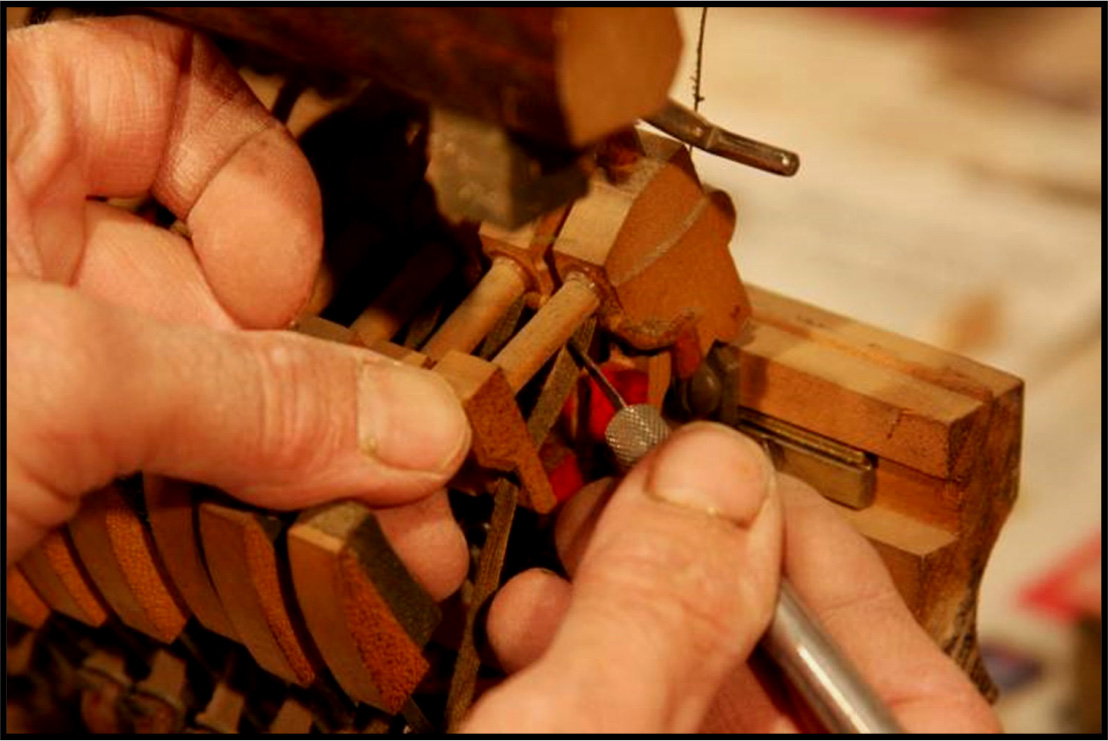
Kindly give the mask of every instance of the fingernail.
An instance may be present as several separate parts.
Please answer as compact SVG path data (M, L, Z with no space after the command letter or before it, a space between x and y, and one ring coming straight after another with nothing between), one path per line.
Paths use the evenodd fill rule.
M464 413L453 391L446 381L432 372L400 364L384 363L377 360L365 360L358 365L358 441L363 452L395 469L445 474L452 473L461 462L470 441L470 428Z
M771 462L756 442L725 426L709 423L694 423L686 426L672 436L659 451L652 464L645 490L654 499L726 519L743 527L749 526L757 516L767 496L775 484L775 476Z

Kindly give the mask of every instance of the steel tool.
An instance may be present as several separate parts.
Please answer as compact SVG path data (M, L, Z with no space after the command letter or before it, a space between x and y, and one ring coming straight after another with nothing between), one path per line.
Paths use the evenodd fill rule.
M821 723L832 733L851 733L901 734L905 732L882 701L804 605L787 579L783 577L773 618L759 645L782 670L789 683L796 689ZM571 341L569 345L617 411L605 430L605 439L619 465L626 470L669 436L670 428L656 408L647 404L628 405L596 364L580 347Z

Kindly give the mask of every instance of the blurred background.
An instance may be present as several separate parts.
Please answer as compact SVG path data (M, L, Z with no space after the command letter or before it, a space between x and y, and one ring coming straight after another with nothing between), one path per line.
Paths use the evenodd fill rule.
M744 280L848 316L961 354L1020 376L1026 385L1021 491L985 572L978 623L987 664L1002 693L996 707L1009 733L1095 732L1101 729L1102 312L1102 8L712 8L706 12L701 65L700 112L722 127L799 152L802 164L797 177L782 180L696 151L693 157L704 181L731 193L740 215L732 250ZM686 56L670 95L691 107L701 8L680 8Z
M796 178L780 179L697 152L693 156L704 181L731 193L740 214L732 251L744 280L838 313L962 354L1019 376L1026 382L1022 488L986 571L977 623L987 664L1002 693L996 707L1009 733L1098 732L1102 727L1102 359L1102 8L873 8L862 9L744 8L679 9L686 54L670 95L691 107L701 25L700 112L729 130L797 151L803 164ZM7 22L20 22L27 8L7 8ZM318 114L301 106L289 126Z

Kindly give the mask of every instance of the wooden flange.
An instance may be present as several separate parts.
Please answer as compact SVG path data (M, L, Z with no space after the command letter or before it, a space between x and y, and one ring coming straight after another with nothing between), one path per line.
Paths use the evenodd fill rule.
M515 399L515 394L502 370L493 364L470 355L451 351L434 367L453 387L466 412L473 432L471 453L481 467L517 473L523 490L521 501L539 513L549 512L556 504L552 488Z

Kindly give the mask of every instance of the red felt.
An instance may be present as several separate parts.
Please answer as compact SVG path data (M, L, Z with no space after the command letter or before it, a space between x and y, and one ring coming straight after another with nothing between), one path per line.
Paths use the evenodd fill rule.
M608 362L601 365L601 371L628 405L646 403L648 398L649 380L645 372L614 363ZM604 440L604 433L615 412L615 408L594 379L590 376L588 380L589 392L587 422L587 432L591 440L600 441Z
M561 422L563 430L571 439L578 437L580 443L587 445L603 444L605 431L615 412L614 406L591 376L586 376L584 386L580 386L567 400L561 412ZM540 451L540 456L551 482L556 499L560 503L570 498L585 485L584 476L578 457L568 447L547 441ZM601 370L627 404L646 403L648 399L649 381L647 373L613 362L601 364ZM582 418L587 427L578 435L577 421ZM581 404L585 405L582 415Z
M569 454L562 458L548 473L555 498L559 504L569 499L584 486L584 477L579 465L576 455Z

